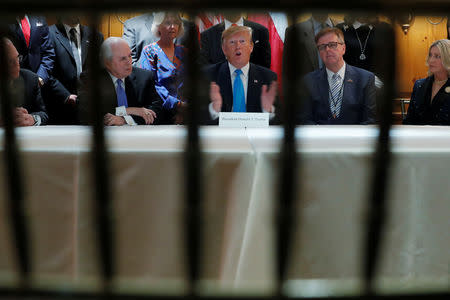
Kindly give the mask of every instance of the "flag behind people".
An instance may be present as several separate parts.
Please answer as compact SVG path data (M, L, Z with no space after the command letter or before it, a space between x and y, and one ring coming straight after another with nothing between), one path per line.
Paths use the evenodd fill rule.
M278 77L279 87L283 86L282 85L282 62L283 50L285 34L285 30L288 26L288 22L287 17L285 13L279 13L269 12L271 13L259 14L248 14L248 20L258 23L268 28L269 32L269 39L271 47L271 70L275 72ZM278 90L281 92L281 89Z

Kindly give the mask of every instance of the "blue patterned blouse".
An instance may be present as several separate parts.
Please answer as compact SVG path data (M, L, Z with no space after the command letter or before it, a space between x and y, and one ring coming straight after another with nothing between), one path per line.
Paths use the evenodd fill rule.
M163 109L172 110L177 107L178 102L186 100L182 98L182 92L184 72L184 65L183 60L187 50L181 45L175 45L174 56L173 62L168 58L164 52L156 42L155 42L144 47L141 54L141 68L151 70L154 74L156 91L163 100Z

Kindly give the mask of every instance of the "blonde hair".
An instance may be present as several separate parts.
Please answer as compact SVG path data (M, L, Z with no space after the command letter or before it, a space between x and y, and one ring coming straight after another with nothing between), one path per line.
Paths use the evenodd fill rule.
M446 39L442 39L434 42L430 45L428 53L426 60L426 65L429 66L428 63L430 51L432 47L436 47L439 50L441 58L441 61L444 67L447 71L447 76L449 76L450 78L450 40ZM428 75L430 76L432 75L430 71L428 71Z
M179 21L179 28L177 36L178 37L182 36L184 33L184 27L183 22L179 14L175 12L159 12L154 14L154 17L151 29L151 31L156 37L160 38L159 26L163 23L165 19L171 16L175 17L176 20Z
M247 26L230 26L230 27L222 32L221 41L223 45L224 40L228 39L231 36L239 32L247 32L249 35L250 42L251 44L253 43L252 38L252 28L251 28Z

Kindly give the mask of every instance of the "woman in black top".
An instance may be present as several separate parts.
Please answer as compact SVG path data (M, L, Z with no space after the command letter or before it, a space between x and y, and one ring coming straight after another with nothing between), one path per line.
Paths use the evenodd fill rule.
M415 82L407 115L402 124L425 125L450 125L450 82L449 78L450 70L450 40L445 39L435 41L431 44L427 60L427 64L429 68L429 77L420 79Z

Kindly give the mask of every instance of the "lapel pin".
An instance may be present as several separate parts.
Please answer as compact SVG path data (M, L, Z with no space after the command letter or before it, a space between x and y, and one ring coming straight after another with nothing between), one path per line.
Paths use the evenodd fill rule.
M43 23L39 22L36 23L37 28L39 26L43 26Z
M258 83L258 79L257 81L255 78L254 83Z
M352 83L354 81L352 79L348 79L347 82Z
M450 93L450 86L447 86L445 89L446 94L447 93Z

